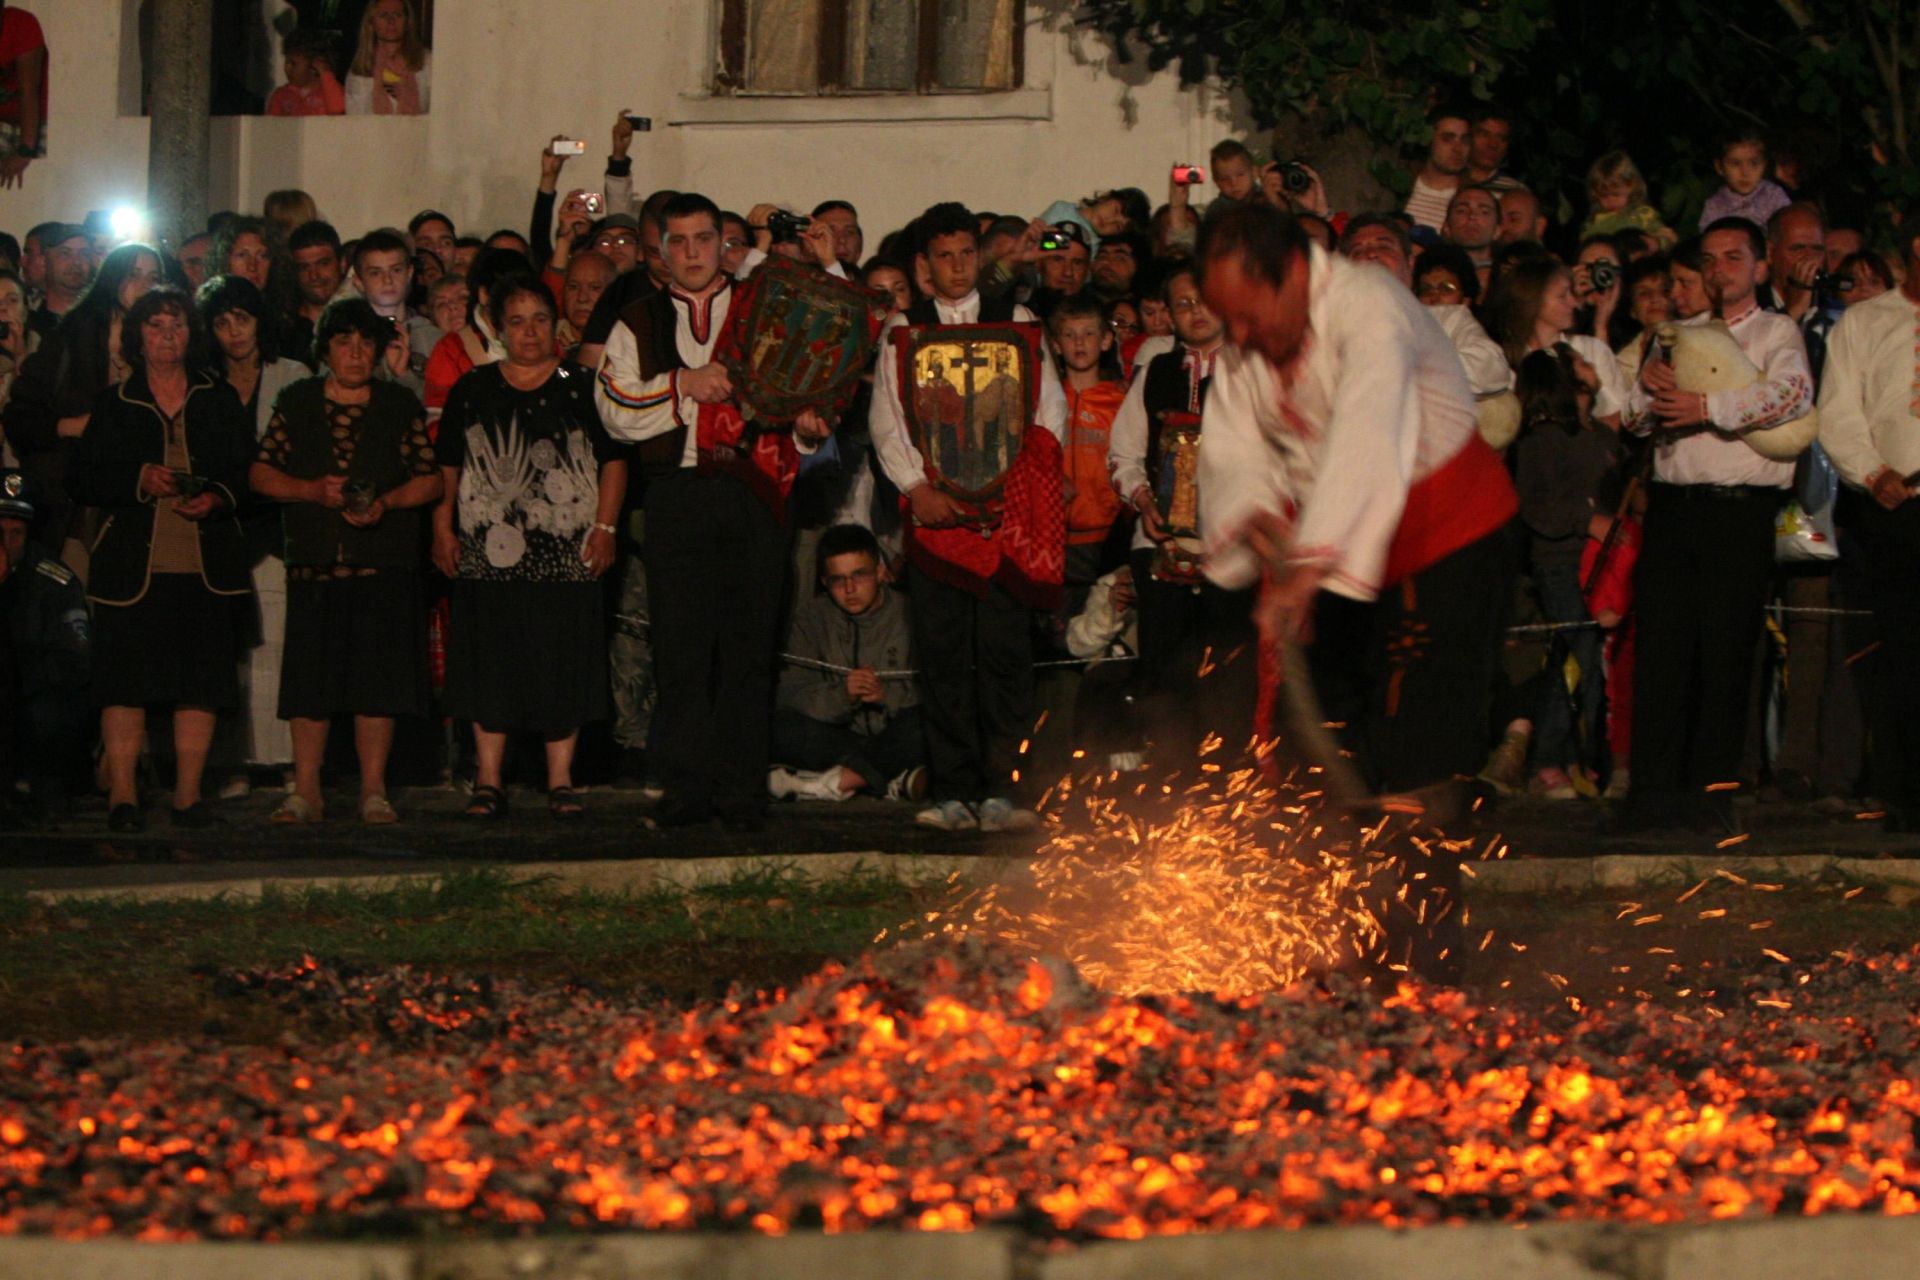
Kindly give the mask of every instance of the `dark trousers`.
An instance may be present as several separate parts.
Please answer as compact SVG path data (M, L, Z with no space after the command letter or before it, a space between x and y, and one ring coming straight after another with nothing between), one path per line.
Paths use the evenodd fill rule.
M1629 808L1644 819L1663 820L1685 817L1688 809L1730 812L1731 791L1706 791L1712 785L1737 781L1748 722L1750 684L1774 559L1774 522L1785 493L1657 484L1651 485L1642 551L1635 570L1636 654Z
M1258 643L1251 613L1255 595L1252 589L1229 591L1204 581L1196 586L1158 581L1152 577L1153 550L1137 549L1131 555L1137 602L1144 727L1157 746L1155 765L1197 770L1196 754L1206 734L1218 734L1231 754L1251 744L1257 691Z
M1605 756L1602 732L1605 674L1601 633L1593 627L1551 633L1548 645L1548 667L1539 689L1533 757L1537 767L1571 768L1581 764L1597 769ZM1580 587L1580 563L1577 550L1573 556L1558 554L1534 555L1530 569L1542 617L1547 623L1574 623L1590 621ZM1578 684L1570 694L1564 669L1569 656L1578 668Z
M1456 551L1364 604L1323 591L1316 604L1310 664L1324 711L1332 721L1346 725L1345 744L1357 754L1364 774L1378 791L1403 792L1475 774L1486 760L1488 713L1517 574L1512 538L1502 529Z
M911 616L934 799L973 801L1009 794L1019 741L1032 730L1034 675L1031 635L1032 612L994 584L981 596L941 582L910 565Z
M650 729L649 752L667 796L676 800L749 811L764 806L777 634L787 567L787 536L770 511L744 484L730 477L684 469L649 483L645 501L647 537L642 551L647 577L658 702Z
M1873 611L1873 639L1878 640L1877 690L1880 713L1873 718L1877 772L1893 810L1907 820L1920 817L1920 500L1910 500L1891 512L1867 498L1850 504L1848 529L1859 549L1857 567Z
M1520 564L1514 535L1501 528L1362 603L1322 591L1316 602L1309 665L1324 715L1344 727L1340 736L1375 793L1405 793L1447 785L1428 798L1441 809L1429 815L1444 826L1464 810L1465 790L1454 781L1472 776L1486 759L1488 717ZM1390 981L1396 966L1436 981L1456 981L1463 956L1461 874L1459 856L1396 834L1390 840L1367 848L1360 898L1384 930L1383 944L1370 963ZM1363 809L1357 820L1371 823L1378 813ZM1279 745L1283 755L1289 746L1283 733Z
M789 708L776 709L773 717L771 759L799 770L820 770L843 766L863 779L865 792L882 793L891 779L926 762L926 749L922 717L918 707L907 707L887 718L876 733L859 733L850 727L817 720Z

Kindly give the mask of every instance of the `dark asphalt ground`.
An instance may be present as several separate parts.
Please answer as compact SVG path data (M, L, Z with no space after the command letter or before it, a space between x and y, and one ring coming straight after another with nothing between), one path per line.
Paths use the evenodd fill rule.
M772 805L764 832L733 834L711 824L665 831L647 829L648 802L638 790L596 789L587 794L587 817L567 823L549 817L542 794L515 787L509 817L485 823L460 816L464 796L450 789L414 788L394 793L403 821L391 827L366 827L357 821L350 792L329 795L331 818L316 827L290 828L267 821L277 796L266 792L216 805L221 822L209 830L186 831L170 826L164 798L152 802L143 834L110 834L102 800L82 800L70 817L54 824L0 831L0 867L12 869L6 881L18 885L26 871L29 887L58 880L58 869L123 867L131 880L224 878L248 863L246 874L268 874L282 864L295 875L374 874L498 862L753 856L780 853L876 851L885 853L1018 854L1036 847L1042 836L939 832L914 824L916 805L857 799L840 804L792 803ZM1708 852L1716 843L1710 836L1617 837L1606 833L1605 807L1593 802L1548 802L1523 799L1505 802L1481 817L1480 835L1502 834L1514 856L1562 858L1607 853ZM1825 854L1855 857L1920 857L1920 836L1886 834L1878 822L1824 814L1813 805L1740 803L1739 814L1751 836L1737 847L1742 856Z

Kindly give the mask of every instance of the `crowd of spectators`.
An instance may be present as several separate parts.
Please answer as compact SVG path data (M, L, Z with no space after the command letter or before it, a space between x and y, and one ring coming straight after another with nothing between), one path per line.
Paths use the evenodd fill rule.
M1534 628L1512 644L1481 778L1493 791L1620 801L1624 822L1725 832L1734 788L1920 820L1917 506L1920 223L1896 223L1883 255L1862 225L1772 177L1763 138L1728 137L1700 221L1671 228L1630 155L1601 154L1588 173L1589 206L1562 221L1514 174L1503 113L1441 109L1402 209L1341 209L1311 166L1265 162L1239 140L1173 172L1163 204L1132 188L1061 200L1035 216L945 204L871 242L852 200L828 200L794 221L773 201L733 213L692 192L637 193L623 115L600 183L561 192L566 155L543 148L529 228L478 235L438 208L345 235L301 192L273 192L259 213L225 212L177 247L118 242L83 224L47 223L0 241L0 512L7 798L57 820L78 792L104 790L114 831L146 823L141 790L171 771L170 821L190 828L217 821L218 800L271 786L282 823L323 821L331 725L351 724L361 821L396 822L389 773L465 786L474 821L504 817L515 780L532 781L555 819L580 815L588 780L623 777L659 790L658 822L758 827L767 798L890 797L941 828L1019 829L1046 778L1071 767L1192 769L1204 751L1231 757L1257 734L1254 590L1225 590L1206 577L1206 496L1190 483L1216 357L1235 340L1208 285L1208 225L1234 205L1282 209L1322 254L1370 264L1413 294L1453 347L1521 498L1511 538ZM706 411L739 399L713 348L738 282L777 254L868 286L899 325L1038 322L1046 349L1030 423L1052 437L1063 519L981 537L907 431L897 362L877 358L850 411L803 415L781 442L784 485L773 503L713 461ZM317 36L290 33L273 113L425 111L431 71L404 0L371 0L350 63ZM1754 368L1746 380L1682 388L1687 329L1717 321ZM1819 401L1822 445L1774 457L1742 441L1807 420ZM1060 589L1006 571L1051 537Z

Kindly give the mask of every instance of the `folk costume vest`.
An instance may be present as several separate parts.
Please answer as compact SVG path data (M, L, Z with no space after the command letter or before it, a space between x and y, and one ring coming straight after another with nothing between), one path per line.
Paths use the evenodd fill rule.
M1065 560L1065 506L1063 492L1063 459L1059 442L1049 430L1028 424L1020 451L1004 477L999 518L991 527L923 528L912 523L906 498L902 499L908 557L918 570L947 584L983 597L995 583L1026 607L1043 610L1056 608L1061 597ZM978 324L1006 324L1014 322L1015 301L1008 295L981 299ZM923 298L905 311L908 324L940 325L934 301ZM892 352L882 350L881 359L893 358Z
M649 292L623 309L619 319L634 333L642 380L651 379L686 367L676 343L678 314L669 291L662 289ZM685 446L687 427L683 423L670 432L634 445L636 463L643 477L654 478L671 474L679 469Z
M1161 440L1166 414L1170 412L1201 413L1211 379L1210 373L1195 383L1187 363L1187 348L1177 346L1153 358L1146 367L1143 399L1148 425L1146 466L1150 487L1158 488L1162 452Z

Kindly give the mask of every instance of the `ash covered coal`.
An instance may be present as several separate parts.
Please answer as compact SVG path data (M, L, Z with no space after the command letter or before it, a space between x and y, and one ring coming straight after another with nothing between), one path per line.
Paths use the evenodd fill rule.
M797 986L686 1007L640 1006L579 990L461 982L406 969L351 975L315 963L225 979L236 1000L269 1000L330 1034L289 1047L113 1042L12 1046L0 1066L0 1232L88 1236L284 1238L383 1232L725 1227L777 1232L797 1227L959 1229L998 1222L1070 1234L1117 1236L1310 1223L1598 1218L1637 1221L1919 1208L1920 952L1761 965L1719 975L1713 999L1684 1008L1611 1003L1539 1016L1476 1004L1457 991L1408 985L1385 997L1338 974L1258 997L1118 996L1093 989L1069 967L977 940L906 945L823 970Z

